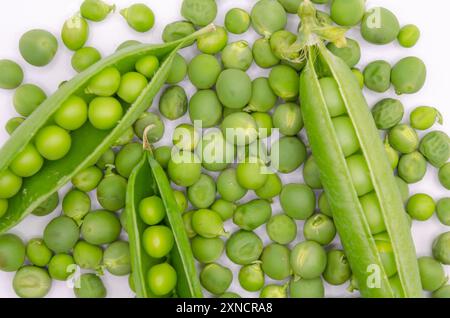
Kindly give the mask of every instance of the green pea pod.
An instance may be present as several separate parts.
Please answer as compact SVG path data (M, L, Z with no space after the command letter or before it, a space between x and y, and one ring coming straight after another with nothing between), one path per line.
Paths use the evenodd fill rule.
M56 92L40 105L32 115L16 129L11 137L0 150L0 171L7 169L17 153L21 152L30 142L41 128L47 124L55 113L71 95L82 94L90 79L107 67L115 66L122 72L128 72L140 57L148 55L153 55L164 61L158 71L115 128L101 131L96 129L88 123L72 133L72 146L70 151L63 159L55 161L47 161L39 173L25 180L20 192L14 197L9 200L9 207L6 213L0 220L0 233L4 232L17 224L50 196L69 181L75 175L83 169L94 164L101 156L139 117L148 107L164 83L170 71L173 59L179 48L187 41L191 41L200 35L210 31L215 26L209 26L179 41L157 45L143 44L124 49L93 65L60 87Z
M144 250L142 242L142 236L143 232L147 226L139 217L138 209L140 201L145 198L154 195L159 195L165 207L167 215L165 222L172 229L175 241L175 246L170 256L170 260L178 275L176 292L179 297L188 298L202 298L202 293L200 283L196 272L194 260L188 237L184 228L184 224L170 184L164 171L153 156L150 151L145 151L140 162L133 171L129 179L127 193L127 205L128 231L130 246L132 273L137 297L144 298L155 297L148 286L147 279L147 272L153 266L162 262L162 260L150 257Z

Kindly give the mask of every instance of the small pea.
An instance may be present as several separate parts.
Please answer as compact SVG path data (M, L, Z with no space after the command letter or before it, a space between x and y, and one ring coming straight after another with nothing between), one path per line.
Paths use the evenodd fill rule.
M142 57L136 62L135 66L136 70L147 78L149 79L153 77L159 68L160 64L158 59L157 57L152 55Z
M327 254L327 265L323 274L324 279L330 284L335 286L344 284L346 282L350 279L352 274L349 263L345 255L344 251L332 249Z
M233 278L233 274L231 270L223 266L216 263L210 263L203 268L200 273L200 281L203 287L210 292L215 295L219 295L224 293L228 289L231 284Z
M397 18L392 12L385 8L381 7L375 7L366 12L362 20L361 27L361 33L364 39L368 42L381 45L390 43L396 39L400 30L400 26ZM341 2L345 2L345 0L340 0Z
M64 129L73 131L78 129L85 124L88 118L88 106L84 100L78 96L72 95L66 101L62 103L61 107L58 109L54 115L54 119L57 124Z
M312 241L303 241L305 242L298 243L293 249L290 255L290 263L292 267L294 273L299 276L306 279L311 279L319 277L325 271L327 262L327 256L325 251L323 247L316 242Z
M240 186L246 189L251 189L255 190L263 186L267 179L267 174L264 169L265 167L264 163L260 160L256 158L248 158L243 162L239 162L236 168L236 174L237 180Z
M280 62L280 59L274 55L269 42L269 39L264 38L260 38L255 41L252 48L252 51L255 62L259 67L264 68L270 68L276 65Z
M68 192L65 196L62 203L62 208L64 215L69 217L76 221L77 224L81 224L83 219L89 212L91 208L91 200L89 196L85 193L81 191L75 189Z
M107 173L103 179L98 185L97 190L97 199L102 207L110 211L117 211L121 209L125 206L125 202L127 185L127 181L124 177L117 175L113 173Z
M437 290L441 287L446 283L447 279L443 266L437 261L431 257L422 257L418 259L420 276L422 284L423 289L432 292Z
M402 58L392 69L391 78L392 83L394 86L395 90L398 95L405 94L412 94L418 92L424 85L426 78L427 71L424 62L420 59L416 57L410 57Z
M414 151L418 148L419 144L419 139L417 134L415 130L411 127L405 124L398 124L390 130L388 136L390 145L395 149L401 153L406 154L410 153Z
M319 80L320 84L327 106L329 112L331 117L334 117L342 115L346 113L345 105L340 93L337 83L335 79L330 77L324 77Z
M247 42L243 40L235 42L229 44L223 49L221 57L223 65L227 69L239 69L245 71L252 65L253 59L252 51Z
M172 148L169 146L163 146L156 148L154 151L154 156L163 169L167 169L169 161L170 161Z
M251 81L249 77L246 73L241 70L233 69L223 70L219 76L216 84L216 88L217 94L220 100L224 106L231 108L242 108L247 105L251 98L252 86Z
M20 177L30 177L36 174L42 167L44 163L44 159L43 158L38 151L33 145L29 144L20 152L16 156L10 164L9 169L16 175Z
M377 234L386 231L386 227L383 218L380 205L377 197L375 192L371 192L363 196L360 199L361 204L369 226L372 234Z
M175 243L173 234L170 228L166 226L162 225L155 225L149 227L144 231L142 236L143 246L148 255L154 258L160 258L164 257L169 254L173 247Z
M372 115L374 119L378 129L388 129L392 128L400 123L403 117L404 113L404 109L403 105L400 100L396 99L389 98L385 98L376 103L372 109Z
M443 264L448 265L450 265L450 232L446 232L441 234L435 239L433 243L432 248L433 255L435 259Z
M420 37L420 30L417 26L412 24L409 24L402 27L397 37L398 41L400 45L406 48L410 48L416 45Z
M191 22L185 21L176 21L166 25L162 33L162 39L165 43L179 40L195 32L195 28L193 24Z
M201 163L197 155L191 152L187 151L181 151L172 156L168 164L167 172L170 178L174 183L181 186L188 187L194 184L200 178L201 174Z
M0 88L7 89L13 89L18 87L23 81L24 75L22 68L15 62L11 60L3 59L0 62Z
M340 145L344 155L344 157L348 157L358 151L360 147L359 142L350 117L346 116L340 116L332 119L332 122Z
M319 211L325 215L326 215L332 218L332 212L325 192L322 192L319 197L318 202Z
M197 91L191 98L189 102L189 115L192 122L201 121L202 127L206 128L214 126L219 123L222 116L222 111L223 107L217 95L213 90L206 89Z
M306 240L314 241L322 245L328 245L333 240L336 235L336 229L332 219L327 216L323 214L315 214L306 220L303 229L303 233Z
M81 232L82 236L88 243L96 245L108 244L113 242L117 240L120 234L121 229L121 225L119 220L117 216L113 213L108 211L102 210L96 210L98 211L93 211L87 214L83 221L81 228Z
M179 124L174 130L172 138L172 142L178 149L186 151L194 151L198 144L200 138L199 134L194 126L189 124Z
M187 67L188 69L187 63L183 56L177 53L174 58L169 74L166 80L167 84L175 84L180 82L186 77L187 73Z
M68 254L61 253L53 256L50 261L48 265L48 270L51 278L57 280L62 281L66 281L75 269L75 262L72 256Z
M294 240L297 234L297 226L294 220L288 216L284 214L279 214L274 216L267 222L266 227L266 231L270 239L275 242L283 245L288 244Z
M142 3L138 3L132 5L129 7L120 11L120 13L125 19L130 27L139 32L146 32L150 30L154 26L155 20L154 13L149 7Z
M406 207L406 210L412 218L420 221L424 221L430 218L433 214L436 208L435 202L429 195L421 193L412 195L409 200Z
M450 225L450 198L446 197L439 200L436 205L436 213L441 223L448 226Z
M364 80L366 87L376 92L380 93L385 92L390 88L391 82L391 67L389 63L385 61L375 61L368 64L364 70Z
M200 262L205 264L214 262L223 254L225 243L219 238L206 238L199 236L197 236L192 239L191 244L192 249L194 257Z
M192 238L196 236L197 234L194 230L192 226L192 217L195 211L193 209L192 211L185 212L182 216L184 227L189 238Z
M115 94L119 88L121 79L121 75L117 68L113 67L107 67L91 78L88 85L85 90L86 93L104 97L108 97Z
M208 89L215 85L222 68L218 60L213 55L207 54L199 54L193 58L190 62L188 66L188 75L191 82L199 89Z
M437 122L442 125L443 124L443 120L442 116L439 111L435 108L427 106L419 106L412 111L410 115L410 122L412 127L419 130L426 130L430 128Z
M75 296L78 298L103 298L107 296L107 291L100 277L95 274L91 273L85 273L80 276L76 282L74 289Z
M286 136L294 136L298 134L303 127L304 124L299 105L292 103L287 103L278 106L275 110L273 114L273 121L274 127L279 129L280 133Z
M339 57L351 68L355 66L360 61L361 55L361 51L359 43L353 39L347 38L345 47L339 48L332 42L327 45L327 48L335 55Z
M296 71L292 67L285 65L280 65L273 67L269 75L269 82L271 87L275 94L281 98L286 101L292 101L296 99L298 95L299 91L299 77Z
M296 184L292 183L284 186L281 192L280 197L280 202L281 206L286 214L296 220L305 220L313 214L316 203L315 195L311 188L306 185L302 184Z
M373 190L373 186L368 166L363 156L359 154L356 154L351 156L346 159L347 165L349 170L358 196L361 196L370 192Z
M155 225L161 222L165 218L166 214L165 208L163 203L160 197L156 196L152 196L143 199L139 204L139 214L144 223L150 225Z
M450 156L450 140L447 134L441 131L432 131L423 137L420 142L419 149L422 154L433 166L439 168L445 164L449 160Z
M275 280L283 280L290 276L292 272L291 268L290 259L290 250L286 246L274 243L272 243L264 248L263 252L261 256L261 267L264 273L271 278Z
M108 130L114 128L119 122L123 115L123 110L122 106L119 101L115 98L111 97L96 97L90 102L88 112L88 117L91 124L96 128L100 130Z
M19 297L24 298L41 298L47 295L50 290L52 281L48 273L45 269L39 267L27 265L18 270L15 275L13 281L13 288L15 292Z
M306 153L306 148L303 142L300 138L292 136L283 136L272 145L270 156L271 162L271 166L278 170L281 173L287 174L292 172L301 166L305 162L307 154Z
M13 98L13 104L17 112L22 116L26 117L32 114L45 100L47 96L43 90L39 87L33 84L24 84L15 90Z
M365 0L333 0L331 4L331 18L338 24L344 26L353 26L359 23L362 19L364 15L365 7ZM324 1L319 1L322 3Z
M248 29L250 25L251 21L250 16L245 10L238 8L233 8L228 11L225 16L225 26L228 31L235 34L240 34L245 33Z
M254 230L260 226L266 223L270 218L272 213L272 209L270 204L266 200L256 199L246 203L238 206L234 214L233 218L233 222L241 228L249 231Z
M64 43L69 50L75 51L83 47L88 39L89 31L89 26L86 20L82 16L76 15L67 20L64 24L61 33L61 37Z
M248 291L252 291L252 292L260 290L264 285L265 278L264 277L264 273L261 268L261 265L257 263L253 264L242 266L238 276L240 284L242 288Z
M287 16L285 11L282 5L278 1L274 0L263 0L257 2L252 9L251 13L251 17L252 25L256 32L263 36L268 37L273 33L284 28L287 22Z
M84 241L80 241L74 246L73 253L73 257L75 262L80 268L94 270L98 269L101 264L103 257L103 251L101 247L88 243Z
M192 227L196 233L206 238L213 238L219 236L226 236L227 234L224 229L223 224L223 220L217 212L207 209L200 209L195 212L192 216Z
M77 173L72 179L72 184L78 189L84 192L89 192L95 189L99 184L103 177L103 172L99 168L95 166L91 166Z
M32 214L36 216L45 216L51 213L56 209L59 204L59 197L58 192L56 192L51 195L45 200L34 210L33 210Z
M137 137L142 140L143 139L145 130L147 129L147 141L152 144L158 142L163 136L165 129L164 124L161 118L156 114L152 112L143 112L133 126L134 131Z
M101 0L85 0L82 4L80 8L80 12L83 17L89 20L97 22L103 21L107 17L109 13L113 12L115 9L115 5L109 5Z
M279 176L275 173L272 173L267 176L266 183L261 187L255 190L255 194L261 199L271 200L273 198L277 196L281 193L282 187L282 182Z
M234 161L234 149L232 145L226 141L222 133L219 129L210 130L210 131L203 135L200 145L200 149L197 150L201 152L202 165L206 170L213 171L221 171L227 168L229 164Z
M216 187L214 179L210 175L202 174L196 183L187 188L187 195L189 199L193 206L199 209L203 208L207 208L211 206L215 199L216 191Z
M5 129L9 135L12 135L15 130L25 121L25 118L19 117L14 117L10 119L6 122Z
M248 191L238 183L236 170L233 168L228 168L222 172L217 179L217 189L222 198L230 202L234 202L242 198Z
M116 276L124 276L130 274L131 269L130 250L128 242L120 241L116 241L107 247L104 252L103 258L103 262L107 270L112 274Z
M215 30L206 34L199 36L197 40L197 47L199 51L206 54L210 54L214 55L221 51L226 46L228 39L227 31L222 27L216 27Z
M264 77L260 77L252 80L252 91L251 98L248 103L248 106L244 109L245 111L260 112L267 112L271 110L275 106L277 99L277 97L273 91L270 86L269 80Z
M53 125L51 126L47 126L41 129L37 134L35 138L35 145L37 149L42 156L48 160L58 160L66 156L71 149L72 141L70 134L59 126Z
M78 240L80 235L80 231L76 223L71 218L64 216L59 216L48 223L44 231L44 236L43 236L45 244L55 253L65 253L70 251L75 245Z
M0 264L0 270L7 272L14 272L20 269L25 261L26 252L26 248L24 244L21 239L17 236L13 234L8 233L0 235L0 256L2 260Z
M263 250L263 243L261 239L258 235L253 232L244 230L239 230L231 235L226 242L226 253L228 257L233 263L241 265L247 265L252 263L258 260Z
M420 152L414 151L414 152L401 156L398 167L398 173L401 178L409 184L418 182L418 181L422 180L425 175L427 167L427 163L426 160Z

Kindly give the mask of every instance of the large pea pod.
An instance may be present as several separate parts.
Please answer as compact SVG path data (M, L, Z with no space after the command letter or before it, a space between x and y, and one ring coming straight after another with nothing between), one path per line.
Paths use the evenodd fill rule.
M318 42L315 49L308 50L308 63L301 76L300 87L302 99L302 110L312 151L320 171L321 180L333 213L333 217L353 272L358 282L363 297L394 297L394 292L382 264L381 258L373 238L348 167L336 133L334 129L313 61L317 58L316 53L327 64L332 76L336 81L347 113L353 125L361 149L361 153L367 165L370 179L379 202L382 215L392 246L403 293L407 297L422 297L421 286L415 250L408 222L399 191L381 140L365 99L354 76L348 66L339 58L330 53L322 42ZM376 277L376 288L372 288Z

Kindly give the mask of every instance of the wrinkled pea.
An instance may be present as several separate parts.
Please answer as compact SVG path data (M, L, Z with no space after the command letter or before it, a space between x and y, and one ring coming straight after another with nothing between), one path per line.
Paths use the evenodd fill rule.
M213 0L183 0L181 10L181 15L186 19L198 26L205 26L210 23L214 20L217 14L217 3Z
M156 114L151 112L144 112L138 119L134 124L133 127L136 135L139 139L143 140L145 130L147 130L147 139L149 143L155 143L159 141L163 136L165 129L164 124L160 117Z
M314 241L322 245L326 245L330 243L334 238L336 234L336 229L333 222L331 218L323 214L315 214L306 220L303 229L303 233L306 240Z
M398 167L398 173L401 178L406 182L410 184L418 182L423 179L427 168L427 164L426 160L420 152L414 151L414 152L401 156Z
M359 43L353 39L347 38L346 41L346 46L342 48L338 48L334 43L328 43L327 47L333 54L339 57L351 68L355 66L360 61L361 55L361 51Z
M175 85L176 86L171 86L166 89L162 94L159 101L159 109L161 114L165 117L170 120L175 120L181 117L186 113L188 101L187 96L185 90L181 86Z
M259 236L252 232L243 230L239 230L231 235L229 239L226 242L226 253L229 259L234 263L240 265L247 265L252 263L258 260L263 250L263 243Z
M367 88L379 93L386 92L390 88L391 82L391 67L389 63L385 61L380 60L369 63L364 70L364 82Z
M396 99L389 98L385 98L376 103L372 109L372 115L374 119L378 129L389 129L399 124L403 117L404 113L404 109L403 105L400 100Z
M193 24L191 22L185 21L176 21L166 25L162 33L162 39L165 43L179 40L195 32L195 28Z
M434 131L427 134L422 138L420 142L419 149L422 154L433 166L439 168L447 162L450 157L450 140L447 134L441 131Z

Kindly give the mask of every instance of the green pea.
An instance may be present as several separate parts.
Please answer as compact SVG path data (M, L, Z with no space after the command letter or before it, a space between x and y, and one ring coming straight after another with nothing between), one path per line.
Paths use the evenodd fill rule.
M423 137L420 142L419 149L422 154L432 165L438 168L442 166L447 162L450 157L450 140L447 134L441 131L432 131Z
M177 204L181 213L185 211L188 207L188 204L187 199L184 193L185 192L175 190L173 193Z
M107 247L104 252L103 258L103 262L107 270L112 274L116 276L124 276L130 274L131 270L130 250L128 242L120 241L116 241Z
M311 279L319 277L325 270L327 263L327 256L325 251L323 247L316 242L312 241L303 241L305 242L298 243L293 249L290 255L290 263L293 270L295 274L303 278L307 279Z
M253 292L263 289L265 279L264 277L264 273L261 268L261 265L257 263L253 264L249 264L241 267L240 271L238 276L239 282L243 289Z
M29 64L36 66L44 66L50 63L53 59L58 49L58 43L56 37L52 34L45 30L39 29L34 29L29 31L28 31L21 36L19 43L19 49L22 56Z
M77 96L73 95L68 98L61 106L57 111L54 116L55 123L61 127L67 130L76 130L80 128L87 121L88 117L88 107L85 101L81 98Z
M115 214L111 212L102 210L99 210L88 213L84 219L83 223L81 227L81 232L82 236L87 242L91 244L98 245L106 244L114 242L120 236L121 226L119 220Z
M306 161L303 168L303 178L306 184L310 187L314 189L320 189L322 188L322 184L320 178L320 174L319 169L315 161L313 156L310 156Z
M15 130L25 121L25 118L19 117L15 117L8 120L5 126L5 129L9 135L12 135Z
M13 103L16 111L21 115L25 117L29 116L45 101L47 97L45 93L42 89L37 86L33 84L24 84L15 90L13 98Z
M246 32L249 28L251 22L250 17L250 16L245 10L238 8L232 8L226 13L225 18L225 26L228 31L235 34L241 34Z
M215 199L216 187L214 179L208 175L202 174L195 184L188 187L187 193L189 200L193 206L200 209L203 208L207 208L212 205Z
M105 209L112 211L117 211L121 209L125 206L125 199L127 186L127 182L125 178L121 176L117 175L111 173L106 175L99 183L97 189L97 198L101 206Z
M166 214L165 208L163 202L160 197L156 196L151 196L141 200L139 204L139 214L142 220L145 224L150 225L154 225L158 224L165 218Z
M59 216L48 223L44 231L44 241L48 248L50 248L53 252L58 253L65 253L70 251L75 245L79 238L80 231L76 223L71 218L64 216Z
M51 259L48 265L48 270L51 278L56 280L65 281L72 275L75 270L75 262L72 256L65 254L55 254Z
M64 43L69 50L75 51L83 47L88 39L89 31L89 26L86 20L82 16L76 15L67 20L64 24L61 33L61 37Z
M291 279L289 286L290 296L292 298L323 298L325 293L323 284L322 279L319 277L312 279Z
M331 17L333 21L340 25L345 26L353 26L358 24L362 19L364 15L365 9L365 0L332 0L331 5Z
M229 259L234 263L240 265L247 265L252 263L258 260L263 250L263 243L259 236L253 232L244 230L239 230L231 235L230 237L226 242L226 253Z
M91 78L85 90L85 93L105 97L111 96L115 94L119 88L121 80L121 75L117 68L113 67L107 67Z
M400 30L400 26L397 18L392 12L385 8L381 7L375 7L366 12L362 20L361 27L361 33L364 39L369 42L375 44L388 44L396 39Z
M264 38L260 38L255 41L252 48L252 51L255 62L259 67L264 68L270 68L276 65L280 62L279 58L275 56L272 50L268 39Z
M115 153L113 149L108 149L98 160L96 164L97 167L103 170L104 169L106 169L108 165L109 166L113 165L115 161Z
M325 192L322 192L319 197L318 201L318 205L320 212L329 217L332 218L332 213L327 197Z
M450 298L450 285L446 285L444 286L432 293L432 298Z
M228 289L231 284L233 278L233 274L231 270L216 263L210 263L203 268L200 273L200 281L202 285L206 290L215 295L219 295L224 293Z
M419 106L412 111L410 115L410 122L411 126L415 129L422 130L426 130L430 128L437 122L442 125L443 119L439 111L435 108L427 106Z
M234 214L233 218L233 222L237 225L242 229L251 231L266 223L270 219L272 212L271 205L266 200L256 199L242 205L238 206Z
M8 200L4 199L0 199L0 219L7 213L8 209L8 204L9 206Z
M354 129L352 122L348 116L340 116L332 119L333 125L342 150L345 157L347 157L355 153L360 148L358 138Z
M68 192L64 198L62 204L62 208L64 215L69 217L76 221L77 224L81 224L84 217L89 213L91 206L91 200L89 196L85 193L81 191L75 189Z
M361 89L365 88L364 87L364 75L360 70L356 68L352 68L352 72L355 76L358 82Z
M103 177L103 173L99 168L95 166L91 166L77 173L72 179L72 184L78 189L84 192L89 192L97 188Z
M285 30L280 30L273 33L270 38L270 46L273 53L276 57L284 62L286 62L289 57L294 58L298 55L290 56L286 55L287 50L289 53L290 46L294 44L297 38L295 34L289 31ZM290 64L296 64L295 62ZM294 53L297 54L299 53Z
M170 228L166 226L162 225L155 225L147 228L144 232L142 238L144 250L146 251L148 255L154 258L160 258L164 257L170 253L173 248L174 244L174 237L172 232Z
M158 59L157 57L152 55L147 55L149 56L140 57L142 58L138 59L135 65L135 69L141 74L145 76L145 77L149 79L153 77L156 73L159 68L160 64Z
M251 98L252 86L251 81L249 77L246 73L241 70L235 69L228 69L221 72L218 78L216 85L217 94L220 100L224 106L231 108L242 108L247 105Z
M0 270L8 272L14 272L18 270L23 265L25 261L26 249L24 244L21 239L17 236L13 234L8 233L0 235L0 260L1 258L0 266Z
M218 97L214 91L209 89L207 90L200 90L195 93L191 98L189 102L189 115L192 122L201 121L202 127L206 128L216 126L214 125L218 124L222 116L222 111L223 107Z
M221 51L226 45L228 40L228 36L225 28L221 27L216 27L214 31L208 33L200 36L197 39L197 47L199 51L206 54L210 54L214 55Z
M221 127L223 133L226 139L229 143L234 144L238 146L242 146L250 144L256 140L258 135L257 126L256 122L253 117L249 114L244 112L239 111L231 114L224 118Z
M351 277L352 273L347 259L344 252L342 250L338 250L332 249L327 254L327 265L323 274L324 279L331 285L341 285L348 281Z
M296 71L292 67L285 65L280 65L273 67L269 75L269 82L271 87L275 94L281 98L286 101L291 101L295 100L298 96L299 90L299 77Z
M406 154L411 153L417 149L419 145L419 139L417 134L415 130L409 126L405 124L398 124L390 130L388 136L390 145L395 149L401 153Z
M181 14L183 17L191 22L195 25L200 26L205 26L210 23L216 18L217 12L217 5L215 1L211 0L183 0L181 10Z
M125 19L130 27L139 32L146 32L150 30L154 26L155 20L154 13L149 7L142 3L138 3L132 5L129 7L120 11L120 13Z
M315 214L306 220L305 225L304 223L303 233L306 240L314 241L322 245L328 245L333 240L336 235L336 229L333 222L331 218L323 214Z
M423 290L434 292L440 288L446 283L447 279L443 266L437 261L431 257L422 257L418 259L418 261L420 274Z
M448 163L446 163L439 168L439 170L438 174L439 180L442 186L447 189L450 189L450 164Z
M135 46L143 43L139 42L141 41L133 40L127 40L123 42L117 47L116 52L129 47Z
M398 173L401 178L409 184L418 182L418 181L422 180L425 175L427 167L426 159L418 152L416 151L411 153L401 156L398 167Z
M283 286L276 285L272 284L269 284L264 287L261 291L259 297L262 298L287 298L287 284Z
M169 161L170 161L172 148L169 146L162 146L157 148L153 151L155 159L156 159L163 169L167 169Z
M205 264L214 262L223 254L225 243L219 238L206 238L199 236L197 236L192 239L191 244L192 249L194 257L200 262Z
M101 247L94 245L88 243L84 241L79 241L74 247L73 253L73 257L76 264L81 267L79 268L94 270L98 269L102 261L103 257L103 251Z
M250 67L253 61L252 51L249 46L247 42L243 40L235 42L229 44L223 49L221 57L223 65L227 69L237 69L245 71Z
M185 212L182 216L183 221L186 232L189 238L192 238L196 236L197 234L194 230L192 226L192 217L195 211L187 211L189 212Z
M141 143L129 143L122 148L117 154L115 161L115 166L120 175L126 178L128 178L134 168L141 159L143 151Z
M385 98L376 103L372 110L372 114L378 129L389 129L399 124L403 117L404 113L404 109L403 105L400 100L396 99L389 98Z
M200 178L201 174L201 164L199 158L194 153L187 151L182 151L172 156L169 162L168 167L168 174L171 180L176 184L184 187L188 187L194 184Z
M227 234L224 229L223 225L223 221L221 217L217 212L207 209L200 209L195 212L192 216L192 227L195 232L203 237L208 238L212 238L220 236L226 236Z
M361 55L361 51L360 46L358 42L352 39L347 38L346 41L347 42L345 47L339 48L333 43L332 42L327 45L327 48L335 55L339 57L351 68L355 66L360 61Z
M130 104L134 103L146 87L148 82L145 76L139 73L135 72L128 72L122 76L120 85L117 94L121 99Z
M178 149L188 151L194 151L198 144L199 140L199 134L194 126L187 124L179 124L174 130L172 138L173 143Z
M292 137L286 136L282 137L272 145L271 154L270 153L271 163L272 167L276 168L279 172L284 173L290 173L300 167L302 163L304 163L306 159L306 148L303 141L296 137Z
M248 158L244 161L238 163L236 169L236 177L238 182L240 186L246 189L251 189L255 190L263 186L267 179L267 175L264 163L259 159L252 157L253 158Z
M8 199L16 195L20 190L23 182L21 177L18 176L13 173L8 169L5 170L1 172L0 173L0 199Z
M360 201L372 234L377 234L386 231L386 226L385 226L380 206L378 199L375 192L370 193L365 195L360 198Z
M361 196L370 192L373 190L373 186L368 166L363 155L357 154L351 156L346 159L347 165L349 170L358 196Z
M51 195L38 206L32 213L33 215L38 216L45 216L53 212L57 207L59 203L59 197L58 192L56 192Z
M193 24L191 22L185 21L176 21L166 25L162 33L162 39L165 43L179 40L195 32L195 28Z
M412 24L407 24L409 25L406 25L401 28L397 37L398 41L400 45L406 48L410 48L416 45L420 37L420 30L417 26Z
M34 175L39 172L42 167L44 163L44 160L40 154L34 146L29 143L14 159L10 164L9 168L16 176L21 177L30 177Z
M122 135L117 139L113 145L113 147L121 147L126 145L132 142L134 138L135 134L134 133L133 127L128 127Z
M298 9L302 1L303 0L278 0L278 1L283 7L286 11L287 12L293 14L297 14ZM313 2L315 2L314 0Z
M144 112L134 124L133 126L136 136L142 140L144 135L145 130L147 129L147 141L152 144L157 142L163 137L165 129L164 124L160 117L156 114L151 112Z
M22 83L24 75L22 68L14 61L5 59L0 59L0 88L7 89L13 89L18 87Z
M19 297L24 298L41 298L47 295L50 290L52 281L47 271L39 267L31 266L25 266L17 271L13 279L13 288L15 292Z
M424 85L426 78L426 67L423 61L416 57L406 57L401 60L392 68L391 79L392 83L394 86L395 90L398 95L405 94L412 94L418 92Z
M222 68L215 56L208 54L199 54L193 58L190 62L188 66L188 75L191 82L199 89L208 89L215 85Z
M296 220L305 220L313 214L316 203L315 195L311 188L306 185L302 184L296 184L292 183L284 186L281 192L280 197L280 202L281 206L286 214Z
M436 205L436 213L441 223L445 225L450 225L450 198L446 197L439 200Z
M177 53L174 58L169 74L166 80L167 84L175 84L180 82L186 77L187 71L188 68L187 63L183 56Z
M319 80L320 84L327 106L329 112L331 117L334 117L342 115L346 113L345 105L340 93L339 88L335 79L330 77L324 77Z
M433 199L429 195L420 193L411 196L407 204L406 209L409 214L412 218L420 221L424 221L430 219L436 209L436 205Z
M294 220L288 216L284 214L279 214L272 217L267 223L266 227L266 231L270 239L275 242L283 245L288 244L294 240L297 234L297 226Z
M434 240L432 248L434 258L438 261L446 265L450 265L450 232L446 232L441 234Z
M173 267L167 263L163 263L151 267L147 274L148 278L148 282L150 289L155 295L160 296L166 295L172 292L176 286L177 282L177 273Z
M277 97L271 88L268 79L264 77L260 77L253 80L252 85L252 93L250 101L249 100L248 105L245 109L246 111L259 112L266 112L273 108L277 100Z
M105 298L107 293L106 289L100 277L95 274L91 273L86 273L81 275L75 284L74 291L76 298Z
M267 178L265 184L261 187L255 190L255 194L261 199L271 200L273 198L277 196L281 193L282 187L282 182L279 176L275 173L271 173L267 175Z
M238 294L233 292L226 292L224 293L218 297L221 298L227 298L229 299L240 298L242 297Z
M257 125L258 132L258 136L261 140L271 135L273 126L272 118L269 113L258 112L254 112L250 114L254 119Z
M388 277L394 276L397 272L395 257L391 242L386 232L375 235L374 237L377 249L380 255L380 258L385 272Z
M210 131L203 135L201 144L200 145L201 149L199 149L202 156L202 166L206 169L210 171L221 171L227 168L229 163L233 162L234 156L234 146L227 142L223 136L222 132L218 128Z
M233 202L237 201L243 197L247 193L247 189L240 185L237 179L237 173L234 168L230 168L225 170L218 176L217 181L217 189L222 198L228 201Z
M385 92L390 88L391 82L391 67L389 63L385 61L380 60L369 63L364 70L364 80L366 87L376 92L380 93Z
M268 37L273 33L284 28L287 22L287 16L285 11L283 7L280 3L275 0L261 0L256 3L252 9L251 13L251 17L252 25L256 32L263 36Z
M298 134L303 127L304 124L299 105L292 103L287 103L278 106L273 114L273 121L274 127L279 129L280 133L286 136L294 136Z
M115 9L115 5L109 5L101 0L84 0L80 8L80 12L83 17L87 19L92 21L99 22L103 20L107 17L109 13L113 12Z
M211 211L212 210L218 213L221 217L223 221L225 221L231 218L235 212L236 206L234 203L221 199L217 199L211 207Z

